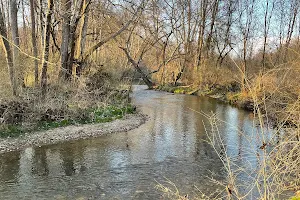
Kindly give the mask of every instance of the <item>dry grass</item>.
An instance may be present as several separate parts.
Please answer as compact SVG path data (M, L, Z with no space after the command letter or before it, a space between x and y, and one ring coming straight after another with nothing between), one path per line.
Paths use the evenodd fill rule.
M11 134L16 136L25 130L29 129L30 130L42 123L47 122L52 123L86 123L86 121L96 120L100 122L102 119L91 116L93 112L104 112L103 109L107 108L107 112L115 112L112 107L116 107L119 109L127 108L130 103L129 95L130 89L130 81L119 81L120 78L102 70L98 70L93 75L83 76L78 79L68 82L55 82L53 78L49 80L50 83L47 88L47 93L45 99L41 94L40 88L28 87L20 89L17 97L7 96L1 96L0 101L0 135L6 136ZM10 93L10 87L6 87L1 91L1 94ZM114 117L106 117L103 121L108 120Z

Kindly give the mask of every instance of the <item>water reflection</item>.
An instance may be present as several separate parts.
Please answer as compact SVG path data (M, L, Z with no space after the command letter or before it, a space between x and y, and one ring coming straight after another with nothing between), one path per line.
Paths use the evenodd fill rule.
M42 148L38 148L34 150L35 152L28 153L27 155L31 155L33 156L32 161L33 159L32 168L32 172L40 176L47 176L49 174L49 170L48 165L46 151L48 149Z
M14 153L1 154L0 157L0 179L1 185L4 184L9 183L13 183L17 182L18 174L19 170L20 154L19 152L16 152Z
M227 177L222 167L222 163L212 148L207 142L207 135L211 130L210 124L207 118L193 110L209 115L215 113L219 119L227 122L220 125L219 130L229 155L236 157L239 163L247 167L250 162L255 168L258 160L254 157L245 161L244 157L255 144L247 139L258 131L253 125L252 119L248 113L210 99L183 95L174 95L162 92L151 91L136 87L133 96L133 100L143 112L149 115L150 119L139 128L125 133L113 134L94 139L71 142L37 148L29 148L23 151L0 155L1 170L0 175L0 199L55 199L64 198L71 199L84 197L92 199L158 199L162 194L154 189L157 182L164 182L167 178L176 184L184 194L196 195L198 189L208 193L216 190L209 181L209 176L221 181L225 181ZM245 132L247 137L243 136L240 132Z

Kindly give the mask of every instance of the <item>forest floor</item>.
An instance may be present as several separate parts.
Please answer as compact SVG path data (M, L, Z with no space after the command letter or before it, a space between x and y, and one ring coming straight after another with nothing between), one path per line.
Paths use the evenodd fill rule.
M124 116L124 118L115 120L110 122L90 124L86 124L72 125L64 127L57 128L49 130L30 133L25 134L19 137L11 138L0 138L0 154L7 152L21 150L27 147L36 146L55 144L68 141L97 137L102 135L121 132L126 132L130 130L134 129L146 122L148 116L138 113L134 114L128 114Z

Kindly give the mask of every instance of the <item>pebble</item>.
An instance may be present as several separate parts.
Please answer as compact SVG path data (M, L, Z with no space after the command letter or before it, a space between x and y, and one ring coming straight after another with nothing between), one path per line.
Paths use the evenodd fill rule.
M38 132L30 134L25 134L23 137L15 138L0 139L0 153L3 153L23 149L30 146L34 146L41 147L42 145L53 144L65 141L76 140L83 138L94 137L117 132L123 132L131 130L138 127L147 121L147 116L142 114L131 114L126 116L122 119L118 119L114 121L105 123L95 124L88 124L80 126L71 126L50 130L43 132Z

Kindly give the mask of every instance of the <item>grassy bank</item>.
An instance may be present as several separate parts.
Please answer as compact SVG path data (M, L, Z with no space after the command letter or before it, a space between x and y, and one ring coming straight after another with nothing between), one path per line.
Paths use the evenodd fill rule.
M202 87L192 85L186 86L176 86L168 85L158 86L157 89L160 90L169 92L177 94L184 94L200 96L205 96L220 100L221 101L238 107L244 109L251 111L255 110L254 109L254 103L253 101L247 93L243 92L236 88L235 84L233 82L233 84L229 86L215 85L208 87L200 88Z
M88 77L83 77L75 81L54 83L49 84L46 97L43 96L40 88L30 87L19 88L19 95L14 97L2 95L0 99L0 138L17 137L27 133L72 125L109 122L118 119L123 118L126 114L135 113L135 107L131 105L129 96L130 90L130 82L118 81L118 77L100 69ZM0 91L3 93L6 91Z
M131 114L135 113L135 107L129 104L125 106L120 107L109 105L109 106L79 110L80 114L71 116L65 116L60 119L46 120L41 120L25 124L21 122L18 122L14 124L2 124L0 127L0 138L14 137L18 137L26 133L28 133L45 130L72 125L99 123L109 122L114 120L123 118L127 114Z
M176 86L169 84L159 86L155 89L173 93L178 94L184 94L200 96L205 96L216 99L223 102L237 107L243 109L250 111L259 112L263 117L266 120L273 123L273 125L293 127L298 127L298 108L299 102L294 100L293 99L292 94L288 94L276 91L272 94L271 92L260 91L255 87L250 87L243 91L241 91L238 83L232 82L231 84L223 85L215 84L208 86L199 86L191 84L186 86Z

